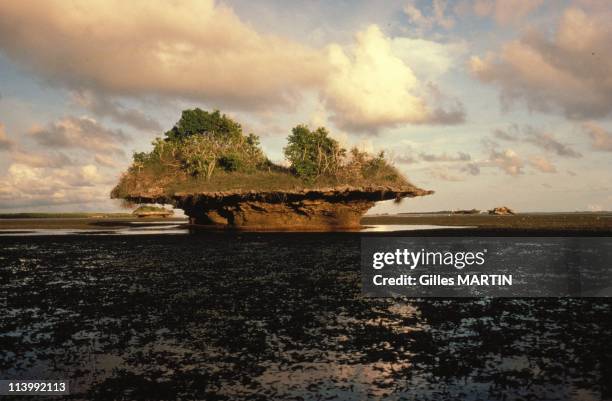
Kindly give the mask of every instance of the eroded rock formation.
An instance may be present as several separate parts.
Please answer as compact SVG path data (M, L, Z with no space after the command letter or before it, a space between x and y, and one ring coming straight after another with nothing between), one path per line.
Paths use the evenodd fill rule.
M193 224L225 226L247 229L265 230L270 229L276 230L281 229L291 230L298 229L327 230L359 228L362 215L378 201L427 195L434 192L410 186L404 186L400 188L382 187L368 187L364 188L346 187L300 190L264 191L232 191L197 193L178 193L169 197L153 192L128 197L130 201L141 203L167 203L184 210Z
M489 214L492 215L513 215L516 213L511 209L507 207L503 206L501 207L496 207L488 211Z

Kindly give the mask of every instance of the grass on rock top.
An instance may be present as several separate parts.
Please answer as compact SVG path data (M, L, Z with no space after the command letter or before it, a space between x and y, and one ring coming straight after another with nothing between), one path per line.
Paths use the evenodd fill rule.
M334 177L323 176L313 181L306 182L287 171L258 171L246 173L242 172L231 172L219 171L208 179L204 177L196 177L185 174L167 174L163 175L155 174L145 171L125 175L113 191L113 198L127 198L145 193L157 189L165 195L170 196L180 193L196 193L234 191L282 191L324 188L343 186L361 187L374 186L407 187L412 185L407 180L399 180L393 175L382 175L368 179L361 177L351 177L347 179L340 180Z

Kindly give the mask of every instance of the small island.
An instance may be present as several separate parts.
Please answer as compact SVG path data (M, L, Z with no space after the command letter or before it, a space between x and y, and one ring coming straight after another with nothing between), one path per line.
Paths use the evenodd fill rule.
M254 229L302 229L327 230L359 228L362 215L378 201L427 195L434 192L421 189L413 185L387 161L383 152L373 156L356 148L346 151L322 126L312 131L307 125L299 125L292 129L283 152L290 165L282 166L271 162L260 147L258 135L243 133L241 125L218 111L208 112L197 108L184 111L175 126L153 142L153 151L134 153L132 163L111 193L111 197L137 204L170 204L183 210L192 224Z
M163 207L147 205L141 205L132 212L132 216L133 215L139 218L155 218L160 217L165 218L173 215L174 214L173 210L170 210Z

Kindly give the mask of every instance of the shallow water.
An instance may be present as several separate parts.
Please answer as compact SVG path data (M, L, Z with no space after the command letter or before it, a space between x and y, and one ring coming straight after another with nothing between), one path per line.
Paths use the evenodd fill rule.
M22 228L18 228L0 229L0 236L54 236L77 235L137 235L180 234L189 234L189 229L186 224L186 221L177 221L165 222L159 221L149 222L151 221L121 221L119 225L116 222L110 221L110 226L104 225L102 229L94 225L90 228L65 228L61 227L45 228L30 228L26 225ZM45 219L29 219L27 220L40 222L41 224L45 224ZM115 226L111 225L115 223Z
M0 237L0 270L4 313L0 317L0 378L69 378L74 398L101 399L344 399L434 400L611 399L612 395L612 300L600 299L374 299L360 297L359 254L359 233L207 233L199 235L137 235Z
M88 229L66 228L37 228L15 229L0 229L0 237L5 236L32 236L85 235L127 235L190 234L194 229L189 227L185 222L147 222L129 221L121 227L115 227L107 229L100 229L96 228ZM387 232L404 231L472 228L467 226L450 226L409 224L411 225L367 225L358 231L365 232ZM200 227L200 231L208 229Z

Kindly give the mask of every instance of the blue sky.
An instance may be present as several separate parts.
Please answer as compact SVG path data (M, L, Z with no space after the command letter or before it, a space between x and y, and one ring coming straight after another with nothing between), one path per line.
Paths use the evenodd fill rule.
M195 1L142 2L49 0L35 4L9 0L0 4L0 211L113 211L120 206L109 198L109 191L130 162L131 152L148 150L153 139L174 124L184 108L220 109L260 136L266 153L275 161L282 162L282 147L291 128L300 123L327 126L339 142L371 151L385 150L400 170L416 185L437 191L435 195L393 204L381 203L372 212L402 212L509 206L522 211L612 210L611 162L612 150L612 54L610 50L612 6L607 1L594 0L328 1Z

